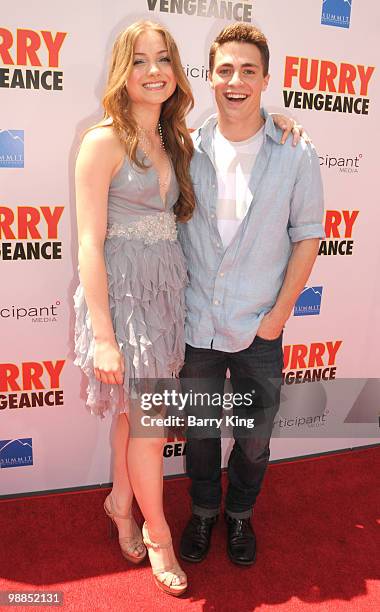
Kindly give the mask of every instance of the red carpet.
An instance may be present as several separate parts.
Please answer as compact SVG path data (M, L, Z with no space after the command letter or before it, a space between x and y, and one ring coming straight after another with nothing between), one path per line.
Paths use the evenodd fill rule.
M148 565L133 567L120 556L116 540L109 541L106 519L101 508L106 491L95 491L0 502L0 590L60 590L64 592L64 610L83 611L177 610L229 612L322 610L327 612L380 610L379 558L380 496L378 478L380 463L380 447L314 459L270 466L263 491L257 505L254 522L258 540L258 557L255 567L239 568L230 563L225 552L225 528L222 519L215 528L211 551L206 561L197 565L183 564L190 580L189 592L179 600L160 593L153 583ZM165 505L176 545L188 514L187 479L165 482ZM44 610L49 609L17 607L18 610Z

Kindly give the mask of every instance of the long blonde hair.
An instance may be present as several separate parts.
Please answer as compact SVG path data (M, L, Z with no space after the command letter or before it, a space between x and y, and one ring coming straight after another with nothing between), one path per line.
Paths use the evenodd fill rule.
M173 71L177 84L175 91L162 105L160 120L166 149L172 160L180 190L180 196L174 208L178 221L185 222L191 218L195 204L195 199L189 172L190 163L193 152L193 144L185 123L185 117L195 104L188 80L183 70L177 46L173 38L163 25L148 21L139 21L131 25L120 34L114 43L111 62L106 90L103 98L104 114L103 120L100 125L107 125L112 118L112 125L126 149L128 157L140 168L146 168L146 165L137 159L138 134L137 125L129 111L130 101L125 83L133 67L134 50L137 39L140 34L148 30L154 31L162 35L166 43Z

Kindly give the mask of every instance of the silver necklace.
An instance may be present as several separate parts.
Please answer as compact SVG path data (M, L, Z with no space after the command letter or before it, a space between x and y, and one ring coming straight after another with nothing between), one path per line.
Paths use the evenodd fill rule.
M158 122L157 127L153 129L148 129L140 127L142 126L137 125L138 136L140 144L143 145L144 143L148 145L148 148L151 148L151 143L147 136L154 137L158 130L160 141L160 146L165 152L166 150L164 142L162 127L160 122ZM148 156L146 152L142 146L144 153Z
M137 125L138 137L139 143L143 152L148 159L150 157L148 151L152 151L152 146L151 142L147 136L154 136L158 130L160 141L160 147L164 153L167 164L167 169L163 178L161 178L160 174L157 172L160 190L164 191L168 187L170 180L170 176L171 172L170 163L166 151L163 135L162 127L160 122L158 122L157 128L151 129L142 128L141 126Z

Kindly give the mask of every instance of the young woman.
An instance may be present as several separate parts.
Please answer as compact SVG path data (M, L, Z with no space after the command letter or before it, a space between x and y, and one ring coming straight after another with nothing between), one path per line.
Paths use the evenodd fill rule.
M78 221L80 284L75 295L76 319L76 362L89 378L87 403L93 413L102 416L109 411L115 414L117 421L113 443L113 488L104 505L105 511L118 528L120 545L125 557L135 563L141 562L148 552L157 586L169 594L180 595L187 589L187 580L176 559L163 509L163 466L162 451L165 440L162 435L142 437L130 435L130 414L137 381L150 378L165 379L178 374L183 364L184 350L184 289L187 278L184 257L176 237L176 221L185 222L192 216L194 197L188 169L193 151L192 142L186 128L185 117L193 105L193 98L174 40L163 26L144 21L130 25L115 41L107 88L103 101L105 112L103 121L85 134L78 157L76 171L77 215ZM137 500L144 516L143 537L132 515L133 494ZM282 127L287 120L281 117L277 121Z

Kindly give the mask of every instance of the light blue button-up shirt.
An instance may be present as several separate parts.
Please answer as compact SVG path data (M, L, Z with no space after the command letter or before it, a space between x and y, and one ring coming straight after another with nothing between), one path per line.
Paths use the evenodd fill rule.
M187 343L195 347L216 349L221 351L236 352L245 349L252 343L263 316L273 308L283 283L293 243L312 238L323 238L323 195L319 159L313 146L301 140L297 147L293 148L291 137L281 146L282 129L276 128L267 112L262 110L265 121L264 142L257 157L249 182L249 188L253 198L247 213L229 246L225 250L218 231L216 211L218 196L218 184L214 159L214 145L216 116L212 116L193 135L195 150L191 165L191 174L196 197L196 207L192 219L187 223L179 225L179 238L187 260L190 283L186 291L187 313L185 335Z

